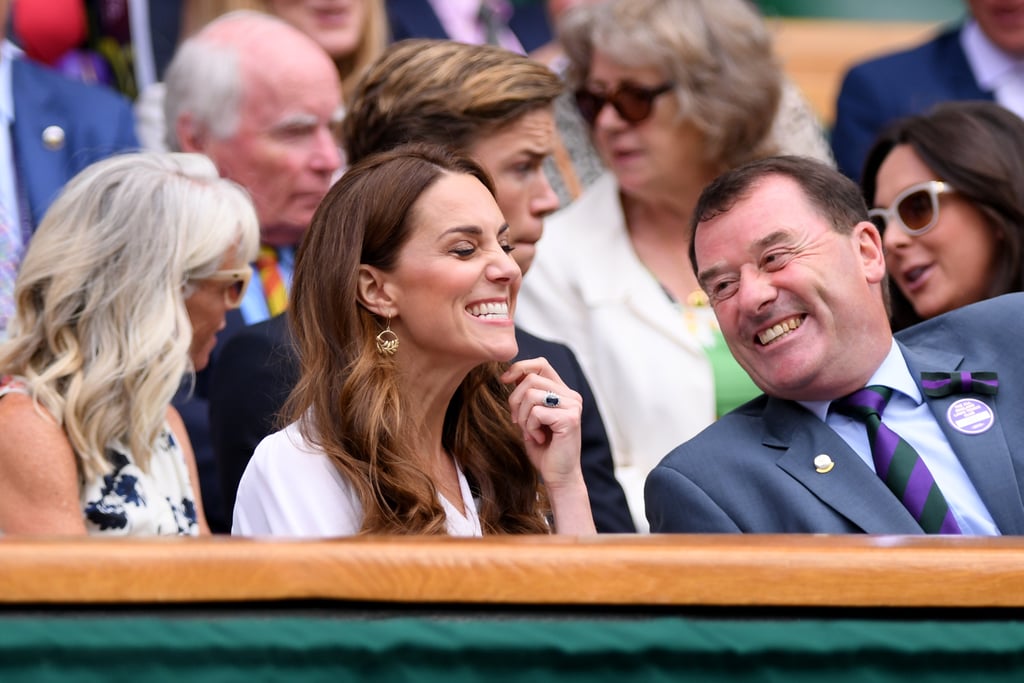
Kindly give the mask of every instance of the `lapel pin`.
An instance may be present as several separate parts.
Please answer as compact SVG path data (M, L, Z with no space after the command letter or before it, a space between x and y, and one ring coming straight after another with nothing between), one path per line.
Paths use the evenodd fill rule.
M834 467L835 463L829 455L825 454L820 454L814 457L813 464L817 473L824 474L830 472Z
M46 148L54 151L62 149L65 143L65 132L61 127L54 125L50 125L45 128L42 133L42 140Z
M972 435L983 433L992 427L995 421L995 415L991 407L981 400L972 398L961 398L952 403L947 410L947 420L952 427L963 434Z

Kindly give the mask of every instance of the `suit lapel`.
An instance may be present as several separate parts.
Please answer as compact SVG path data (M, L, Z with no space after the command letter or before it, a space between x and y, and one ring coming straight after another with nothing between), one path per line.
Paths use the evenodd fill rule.
M428 0L387 0L387 12L391 27L393 40L397 41L409 38L449 39L449 38L436 14L430 6Z
M12 146L15 151L15 161L19 170L20 184L26 194L31 212L33 226L39 223L46 208L59 190L67 176L67 171L64 167L64 152L46 148L42 140L42 130L51 125L56 125L66 131L70 130L69 123L50 100L47 92L31 82L30 65L26 65L20 58L12 61L12 90L14 94L15 118L12 130Z
M970 66L962 46L960 37L962 29L948 34L948 38L939 47L940 56L938 61L957 99L963 99L994 100L994 92L981 89Z
M785 449L777 463L779 467L799 482L824 503L867 533L884 534L922 534L922 529L896 497L848 445L830 428L795 402L769 398L764 414L765 428L763 442L766 446ZM820 454L828 455L835 464L829 473L818 473L813 463L815 456Z
M1002 423L1010 413L1009 407L1000 404L999 397L962 394L938 398L925 398L929 406L962 466L1003 534L1024 534L1024 505ZM962 367L964 356L933 349L920 351L900 346L915 381L920 386L921 372L948 372L957 370L984 371L994 369L990 367ZM969 396L982 401L995 412L995 421L989 430L976 434L964 434L953 427L947 415L950 406L957 401Z

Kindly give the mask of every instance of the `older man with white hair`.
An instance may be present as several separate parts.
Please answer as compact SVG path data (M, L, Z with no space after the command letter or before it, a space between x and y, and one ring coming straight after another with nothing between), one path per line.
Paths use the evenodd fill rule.
M243 325L259 322L282 312L286 305L295 250L342 162L333 129L342 111L342 93L336 69L326 52L306 35L281 20L259 12L239 11L218 18L180 46L165 74L166 145L172 150L204 153L212 159L222 175L240 184L251 194L261 225L261 250L254 267L254 287L250 287L240 309L241 318L229 318L222 339ZM209 369L198 380L194 397L178 402L196 451L208 517L213 531L228 529L219 498L215 463L209 443L205 387L216 375L214 358Z

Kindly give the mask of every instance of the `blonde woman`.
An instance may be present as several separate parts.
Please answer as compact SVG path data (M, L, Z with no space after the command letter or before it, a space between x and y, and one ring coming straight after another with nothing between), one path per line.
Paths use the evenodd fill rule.
M27 250L15 288L16 310L9 327L10 337L0 348L0 529L3 533L157 535L194 535L207 531L189 439L171 401L183 378L206 364L227 310L241 302L259 240L255 211L244 191L220 177L211 161L201 155L138 153L114 157L91 165L71 180L49 209Z

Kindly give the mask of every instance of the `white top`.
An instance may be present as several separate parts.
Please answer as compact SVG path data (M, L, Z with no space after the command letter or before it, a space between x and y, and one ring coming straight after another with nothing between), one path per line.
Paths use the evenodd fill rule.
M264 438L257 447L239 483L233 516L232 535L248 536L325 537L351 536L358 534L363 520L363 510L355 490L324 453L307 443L301 434L297 422ZM466 515L442 497L438 496L447 516L447 532L453 536L483 536L478 511L467 481L461 469L456 464Z

